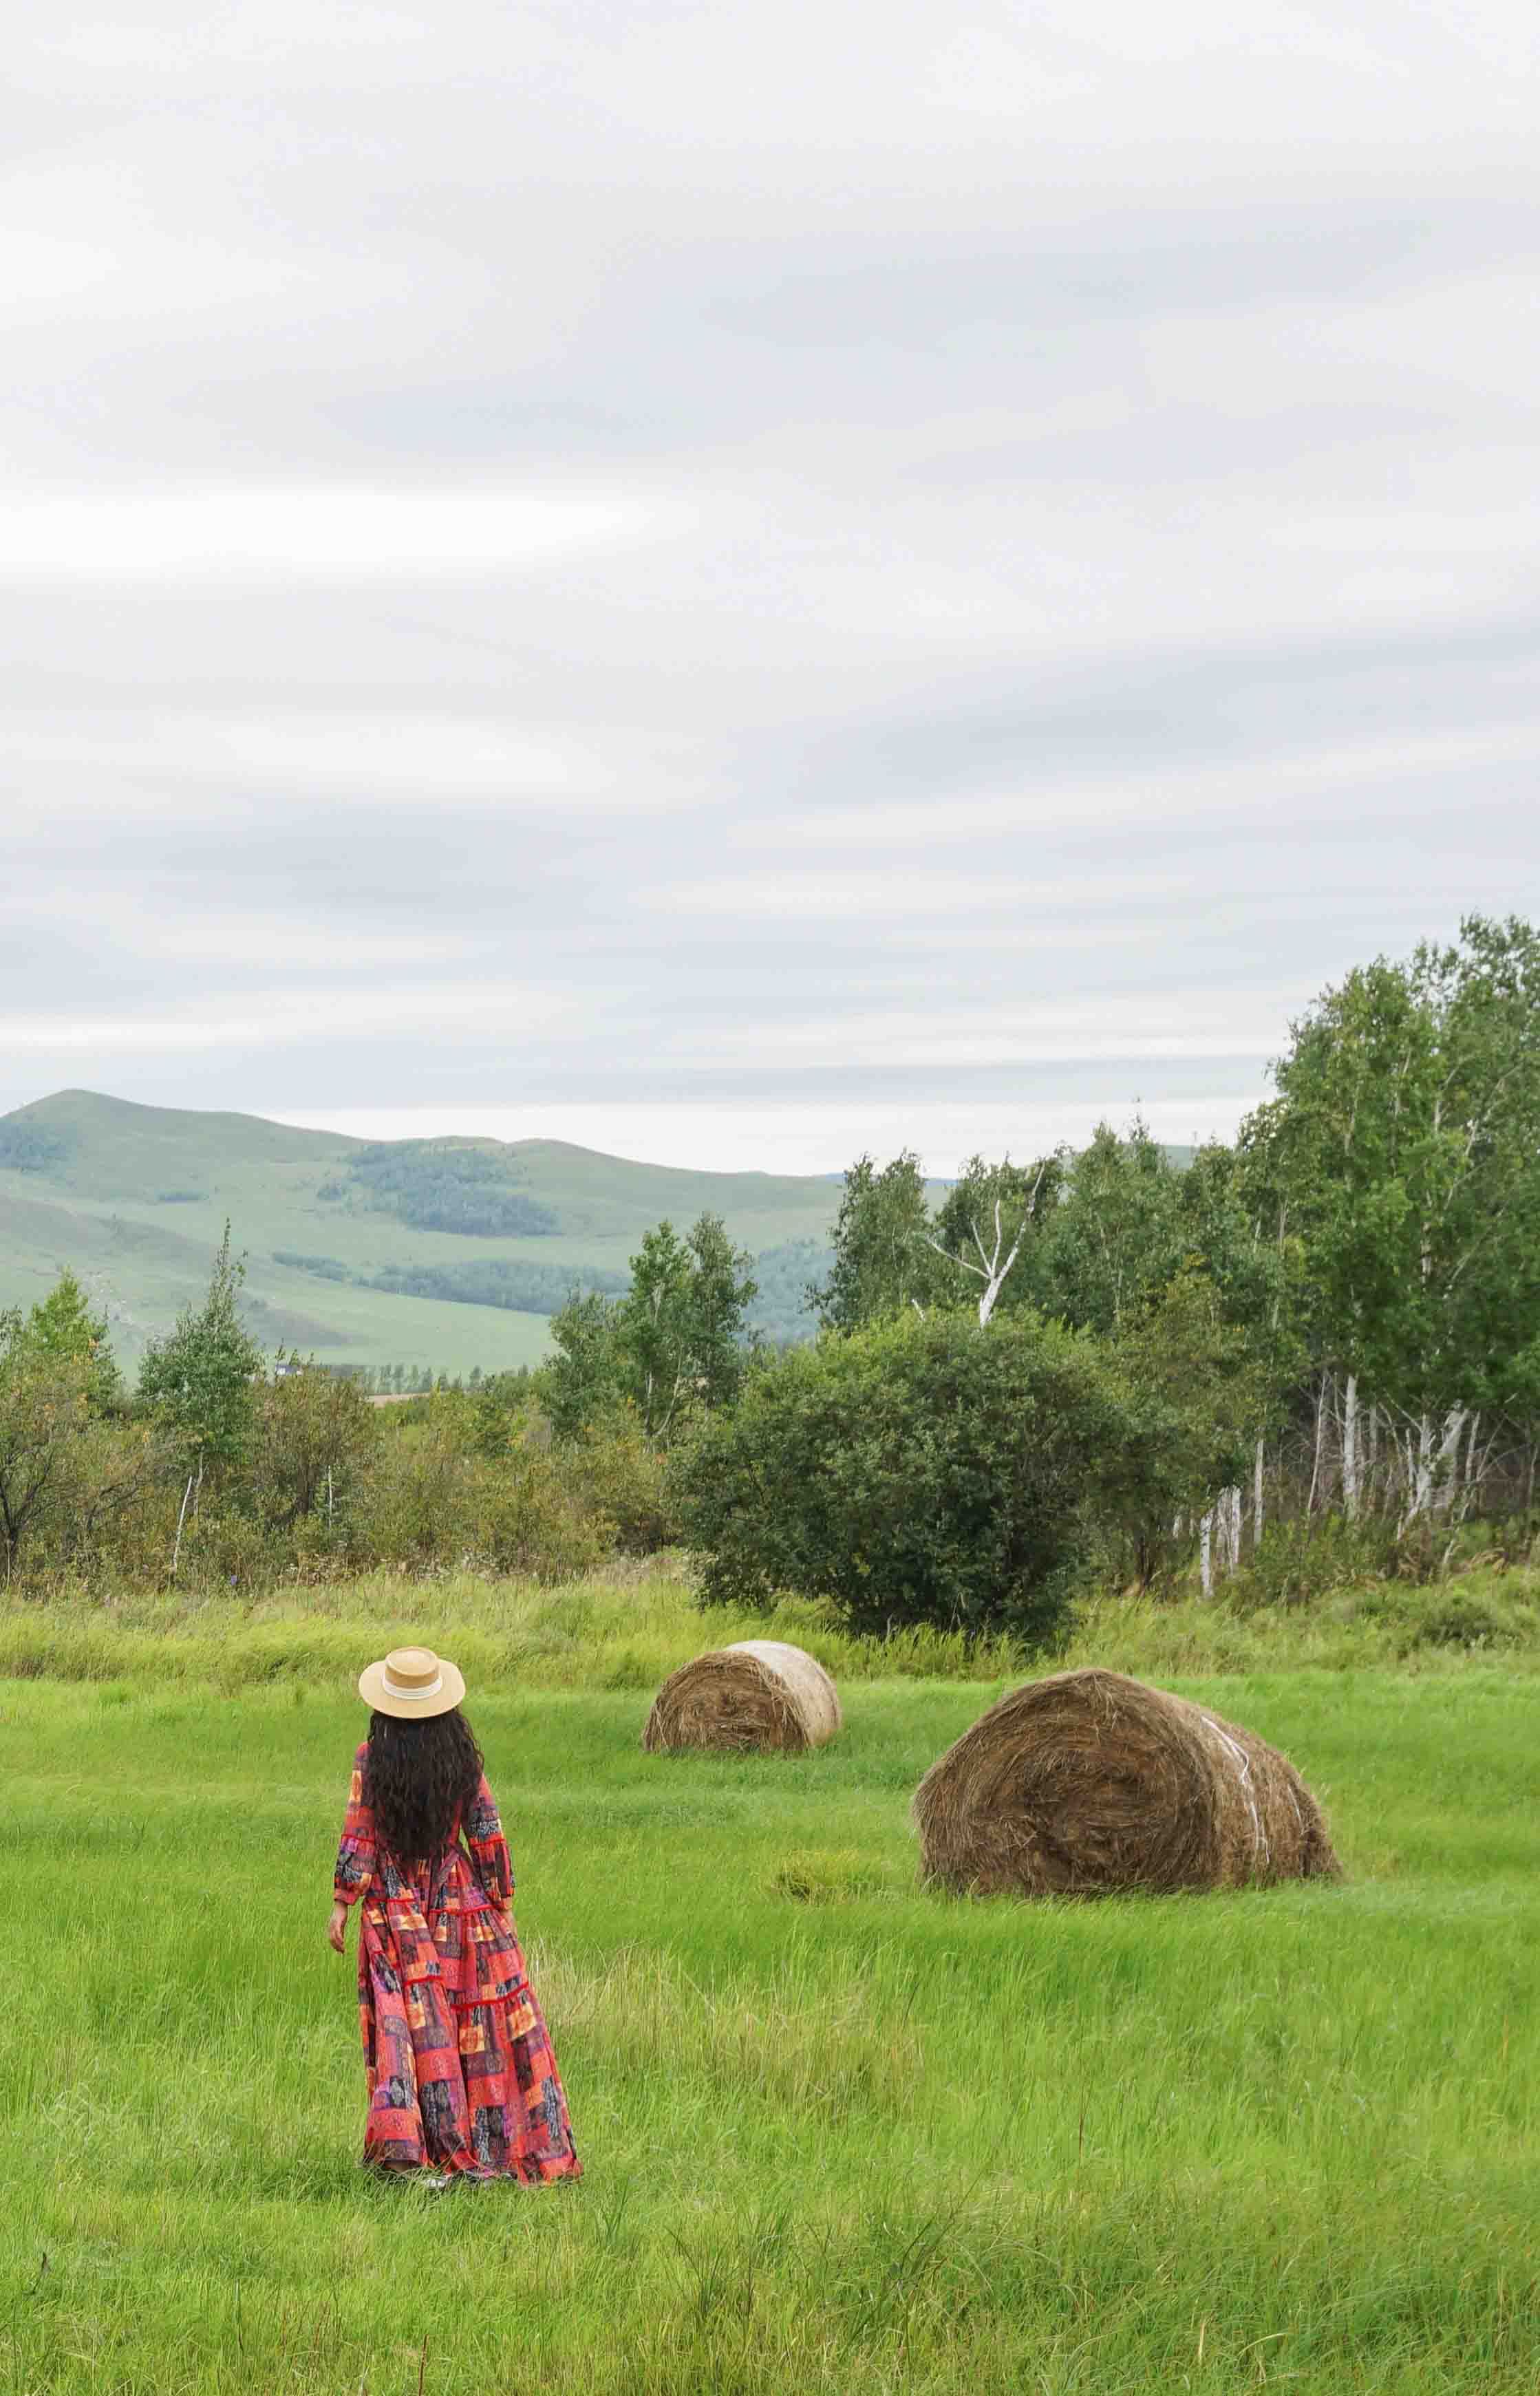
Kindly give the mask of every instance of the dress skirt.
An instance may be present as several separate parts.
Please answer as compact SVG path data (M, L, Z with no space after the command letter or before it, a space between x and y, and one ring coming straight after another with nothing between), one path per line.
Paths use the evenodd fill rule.
M370 1836L366 1868L352 1812L339 1872L339 1896L355 1895L360 1914L358 1994L368 2096L363 2163L373 2167L535 2183L579 2176L580 2168L555 2055L528 1977L507 1902L495 1903L458 1840L433 1865L404 1866ZM472 1850L499 1891L512 1892L501 1831L485 1785L467 1826Z

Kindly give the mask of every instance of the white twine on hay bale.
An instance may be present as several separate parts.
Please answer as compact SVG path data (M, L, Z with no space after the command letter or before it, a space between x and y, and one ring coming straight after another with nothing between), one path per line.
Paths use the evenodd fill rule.
M810 1654L792 1644L774 1641L747 1641L705 1653L675 1671L657 1693L642 1741L648 1752L694 1748L735 1751L803 1751L826 1744L843 1726L840 1702L833 1680Z
M1010 1693L981 1717L927 1772L912 1800L924 1878L969 1893L1043 1896L1214 1889L1339 1873L1321 1811L1290 1762L1254 1733L1188 1701L1120 1674L1091 1669L1054 1675Z

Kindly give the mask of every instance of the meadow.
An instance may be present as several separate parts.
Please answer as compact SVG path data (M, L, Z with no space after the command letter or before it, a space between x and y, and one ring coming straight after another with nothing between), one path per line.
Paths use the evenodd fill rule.
M1251 1724L1289 1751L1328 1807L1347 1879L1233 1897L1029 1906L943 1898L918 1889L906 1802L925 1765L1020 1671L1019 1659L916 1645L839 1653L848 1726L833 1748L802 1760L646 1759L637 1744L654 1672L713 1634L668 1568L558 1591L458 1583L286 1592L259 1608L11 1607L0 1618L0 1728L10 1926L0 2036L0 2389L7 2396L470 2395L491 2391L1030 2390L1533 2390L1540 2367L1534 1968L1540 1928L1535 1654L1394 1641L1381 1617L1319 1610L1255 1621L1110 1601L1083 1620L1071 1656L1150 1673ZM516 1857L519 1923L564 2071L587 2176L578 2187L430 2193L357 2173L363 2096L352 1975L324 1943L334 1840L360 1712L348 1672L410 1622L459 1657Z

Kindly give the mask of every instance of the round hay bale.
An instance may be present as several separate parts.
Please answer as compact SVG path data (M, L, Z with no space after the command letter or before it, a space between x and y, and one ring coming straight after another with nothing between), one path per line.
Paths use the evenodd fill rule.
M1254 1734L1193 1703L1109 1671L1066 1671L1026 1685L1002 1697L933 1765L916 1790L911 1808L921 1839L923 1877L962 1892L1040 1896L1214 1889L1339 1872L1320 1807L1288 1761Z
M695 1748L746 1751L803 1751L826 1743L842 1726L841 1708L834 1683L814 1657L793 1644L749 1640L701 1655L674 1672L659 1690L647 1722L642 1745L650 1751Z

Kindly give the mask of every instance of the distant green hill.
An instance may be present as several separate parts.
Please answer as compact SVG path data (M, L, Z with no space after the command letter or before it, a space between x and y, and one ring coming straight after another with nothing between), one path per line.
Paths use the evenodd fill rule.
M634 1163L561 1142L458 1138L374 1143L238 1114L151 1108L86 1091L63 1091L0 1117L0 1306L33 1304L69 1264L108 1312L117 1358L131 1374L149 1337L168 1329L182 1306L202 1297L227 1217L247 1265L245 1311L253 1334L270 1350L284 1346L330 1364L486 1373L537 1361L549 1350L548 1320L575 1285L617 1293L644 1232L667 1216L683 1231L705 1209L721 1215L734 1242L757 1258L756 1326L775 1340L806 1334L802 1293L826 1271L841 1178L702 1173ZM1193 1151L1172 1149L1172 1163L1186 1165Z
M630 1162L560 1142L464 1139L372 1143L241 1115L150 1108L86 1092L67 1090L0 1117L0 1305L33 1303L68 1263L108 1310L119 1361L131 1369L148 1337L168 1328L180 1306L201 1296L227 1216L247 1261L246 1314L266 1347L296 1347L327 1363L490 1371L538 1359L548 1348L547 1317L574 1283L617 1290L644 1231L667 1215L683 1230L706 1208L721 1214L735 1243L764 1258L776 1317L822 1262L839 1191L827 1178L687 1172Z

